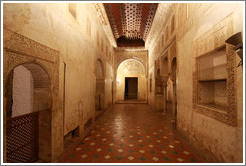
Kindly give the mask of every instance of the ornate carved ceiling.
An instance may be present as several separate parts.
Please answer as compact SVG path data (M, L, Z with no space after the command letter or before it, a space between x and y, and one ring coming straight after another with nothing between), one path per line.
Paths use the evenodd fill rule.
M117 42L117 46L129 47L130 46L144 46L145 41L149 33L158 4L156 3L105 3L104 6L106 12L115 38Z

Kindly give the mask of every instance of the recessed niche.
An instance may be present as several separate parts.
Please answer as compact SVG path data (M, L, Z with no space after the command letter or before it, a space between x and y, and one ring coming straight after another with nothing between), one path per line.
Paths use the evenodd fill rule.
M225 46L224 48L217 50L213 52L199 57L198 60L198 79L199 81L216 80L226 79L227 78L227 74L226 63L227 65L226 57L226 53Z
M68 150L70 148L78 141L79 137L79 126L77 126L77 127L68 133L64 136L64 150Z
M226 51L225 47L222 48L201 56L197 58L198 81L198 104L202 106L208 107L211 109L218 111L227 112L228 107L227 88L227 70L226 66L227 64L226 55Z
M89 132L92 130L93 124L93 120L91 117L84 125L84 135L85 137L88 136Z
M199 87L198 91L199 93L199 97L198 104L220 111L227 111L227 83L226 79L222 80L204 81L199 81L198 85Z

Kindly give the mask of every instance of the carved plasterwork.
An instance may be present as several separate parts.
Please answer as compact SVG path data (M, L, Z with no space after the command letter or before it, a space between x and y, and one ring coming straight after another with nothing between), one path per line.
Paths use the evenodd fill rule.
M16 66L27 63L32 63L37 64L41 66L46 70L49 75L51 83L51 92L53 96L54 97L58 96L59 86L59 52L46 46L39 43L24 36L14 32L5 28L4 29L4 62L3 75L4 83L8 75ZM53 109L56 109L57 105L53 102Z
M46 71L49 76L50 84L51 99L50 103L51 103L50 115L52 119L51 123L49 124L52 129L52 138L53 143L51 149L51 159L46 159L51 161L55 158L60 155L61 151L53 151L53 149L60 149L61 145L63 144L63 140L58 137L62 135L61 131L62 131L63 127L60 122L61 116L61 112L57 110L59 110L58 100L59 94L59 52L55 50L37 42L17 33L10 30L5 27L3 29L3 75L4 93L7 86L7 82L6 82L10 72L17 66L30 63L39 65ZM4 109L4 114L6 113L6 109ZM48 150L46 154L50 155Z
M93 5L97 13L97 15L102 24L102 26L105 32L106 33L109 40L112 46L115 47L117 46L116 41L113 34L111 27L109 23L109 20L108 20L106 12L102 3L93 3Z
M233 33L233 17L234 16L230 15L228 16L220 22L218 23L204 34L197 38L195 48L195 55L198 56L202 55L211 51L215 49L220 47L225 44L225 40L230 37Z
M172 4L168 3L159 3L159 5L158 5L154 19L149 33L147 37L146 44L147 48L152 42L156 41L156 40L159 36L160 35L163 28L163 24L167 18L167 15L168 11Z
M148 51L144 48L146 47L117 47L117 50L120 51Z
M227 73L227 100L228 104L226 113L219 111L214 108L203 106L198 104L199 96L198 97L199 88L198 77L197 60L195 63L196 68L193 74L193 105L194 111L221 121L230 125L237 125L237 113L236 96L235 73L236 75L235 66L235 53L233 50L231 45L226 45ZM198 57L202 55L206 54L219 48L225 45L225 40L233 34L233 22L232 15L230 15L217 24L198 38L194 43L194 57Z
M53 93L56 95L58 94L59 84L59 52L55 50L41 44L24 36L4 28L4 65L4 71L3 69L4 81L8 75L8 73L12 70L17 66L26 63L35 63L40 65L44 67L48 73L50 77Z
M116 58L115 70L117 71L118 66L124 61L128 59L133 59L137 60L142 63L145 69L146 75L147 73L147 68L148 70L147 63L147 51L145 50L134 51L118 50L117 48L116 55L117 60Z
M179 4L178 7L178 12L179 14L177 18L178 20L178 28L176 31L177 37L177 41L179 41L186 33L190 28L191 27L198 22L199 22L200 19L203 18L204 13L205 13L215 4L213 3L194 3L190 4L189 2L188 6L185 5L187 4ZM190 12L189 13L185 13L187 12L187 7L189 8ZM195 10L196 10L196 12L192 12ZM187 17L188 14L188 19Z

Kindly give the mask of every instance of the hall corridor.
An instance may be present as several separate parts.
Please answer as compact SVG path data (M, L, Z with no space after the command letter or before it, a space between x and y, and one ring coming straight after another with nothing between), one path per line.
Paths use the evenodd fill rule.
M203 162L185 142L180 139L172 129L170 113L164 114L163 113L154 111L148 104L117 104L110 110L105 112L101 118L94 123L94 128L85 139L81 140L79 144L75 145L70 149L66 151L61 156L59 162L64 163L181 163L192 163Z
M50 3L46 2L10 3L1 1L3 14L1 30L2 70L1 98L2 108L1 112L2 122L1 144L2 148L2 164L9 163L56 163L56 165L79 163L118 163L245 163L245 150L244 83L245 75L243 65L245 60L244 39L245 2L227 2L217 3L191 2L187 1L181 2L154 1L150 3L130 1L126 3L115 1L110 2L106 1L96 3L86 2L60 2Z

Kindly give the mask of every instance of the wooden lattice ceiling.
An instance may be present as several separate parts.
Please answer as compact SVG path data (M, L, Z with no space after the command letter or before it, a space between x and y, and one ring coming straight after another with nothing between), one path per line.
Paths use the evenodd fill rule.
M157 8L158 3L105 3L104 5L110 24L115 38L118 46L144 46L144 44L150 30L151 25Z

